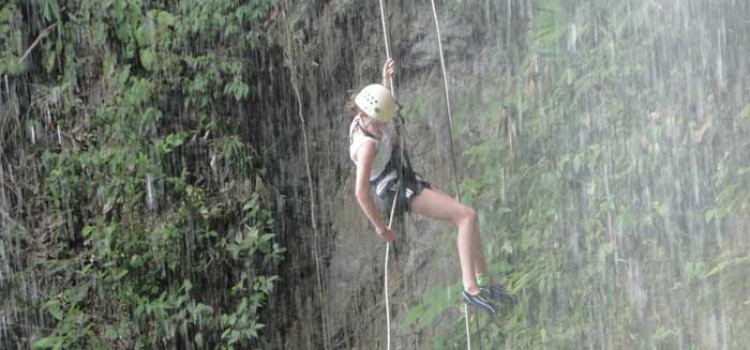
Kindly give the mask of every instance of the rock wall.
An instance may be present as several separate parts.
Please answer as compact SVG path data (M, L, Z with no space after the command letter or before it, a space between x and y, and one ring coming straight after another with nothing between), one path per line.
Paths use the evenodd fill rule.
M331 1L323 3L296 5L284 8L287 28L275 27L280 47L287 44L285 51L263 60L265 79L260 79L256 97L249 107L264 112L265 122L249 133L268 147L266 156L273 160L275 195L279 218L278 229L288 250L287 270L279 271L283 278L269 312L274 315L270 329L277 329L274 346L281 348L369 349L383 347L386 338L383 281L385 243L375 235L353 196L354 168L347 156L347 130L351 117L343 110L348 96L362 86L378 80L386 56L378 2ZM404 106L410 150L416 169L438 188L454 193L443 85L434 21L429 1L388 3L387 22L394 59L398 62L395 83L398 100ZM456 285L460 278L453 228L449 225L409 216L399 224L390 269L392 324L394 331L409 309L430 287ZM456 100L466 99L479 89L470 78L490 74L500 74L499 68L481 64L487 57L487 51L498 44L495 32L479 33L487 18L462 18L451 14L450 9L442 9L439 15L452 96ZM307 178L301 122L290 75L292 69L298 73L302 115L306 121L312 179ZM393 340L396 348L420 348L429 336L429 331L415 332L400 330ZM318 258L320 267L316 270L316 234L312 228L308 181L312 181L316 205ZM444 317L459 317L457 312ZM465 8L460 13L473 13Z

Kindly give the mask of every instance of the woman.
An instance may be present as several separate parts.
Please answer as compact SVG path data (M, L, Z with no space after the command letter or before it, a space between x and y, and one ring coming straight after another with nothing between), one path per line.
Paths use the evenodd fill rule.
M388 88L394 71L394 62L388 59L383 68L383 85L375 84L367 86L358 93L354 102L358 111L349 129L350 143L350 157L357 166L355 190L359 205L379 235L389 242L393 242L395 234L380 217L370 191L371 184L375 189L376 196L390 206L396 196L397 200L395 204L398 215L406 211L453 223L458 229L457 242L461 266L464 291L462 297L465 303L474 305L492 314L496 312L492 299L501 301L507 296L498 284L485 289L478 282L483 282L486 269L478 228L477 215L473 209L461 204L453 198L434 188L428 183L420 180L408 169L398 176L402 161L392 120L395 113L395 103Z

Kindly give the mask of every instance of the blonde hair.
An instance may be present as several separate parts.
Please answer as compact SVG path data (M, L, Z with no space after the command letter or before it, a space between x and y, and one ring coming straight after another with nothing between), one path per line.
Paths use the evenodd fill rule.
M355 101L356 97L363 87L353 90L347 91L348 97L346 103L344 107L344 117L356 116L361 112L360 108L356 105ZM358 123L354 128L350 130L348 137L349 144L353 143L353 135L359 130L363 127Z
M359 113L359 108L356 104L355 101L356 95L357 97L357 92L355 92L349 91L349 96L344 107L344 115L346 116L350 116Z

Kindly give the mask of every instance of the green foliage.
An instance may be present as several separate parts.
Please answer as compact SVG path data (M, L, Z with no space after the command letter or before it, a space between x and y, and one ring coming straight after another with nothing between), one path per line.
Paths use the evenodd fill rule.
M454 297L443 288L437 288L430 291L421 302L421 304L411 309L398 328L403 331L408 327L418 331L423 329L433 324L437 316L442 313L450 307L454 305ZM457 286L452 286L449 290L455 291L461 289Z
M8 74L15 75L20 74L23 66L19 61L23 54L21 51L21 46L23 34L20 29L19 20L17 17L18 9L13 2L4 4L0 8L0 75Z
M262 312L278 278L273 272L285 252L275 241L268 202L255 191L255 184L262 184L262 172L253 161L253 151L235 134L243 118L224 106L250 97L255 65L246 55L268 43L260 27L275 1L255 1L244 5L229 0L158 2L147 6L140 0L86 1L69 2L44 1L17 6L14 1L0 7L0 74L19 74L38 65L33 108L35 127L40 135L61 126L60 144L42 141L33 151L40 181L34 184L33 216L27 229L18 233L28 244L24 271L16 273L43 281L46 298L22 301L44 316L44 326L30 334L34 349L159 349L185 345L198 349L245 349L262 344L263 331ZM22 10L38 14L41 28L55 26L30 52L23 65L18 64L22 36L38 35L19 30Z
M717 72L694 69L701 60L699 33L726 25L730 28L747 27L734 15L732 6L711 7L705 1L691 10L662 7L646 1L615 2L546 0L536 3L527 20L513 33L524 33L524 57L520 67L506 68L518 74L483 80L483 89L470 92L473 109L456 108L465 138L463 161L471 175L461 185L464 200L479 210L483 239L491 270L519 300L517 307L505 307L493 320L482 316L484 348L496 349L610 349L711 348L719 345L699 335L707 329L706 316L728 323L720 333L726 347L742 347L747 338L741 327L750 324L746 311L738 310L735 305L747 305L747 240L744 231L750 199L750 158L746 157L744 137L750 128L747 107L741 97L725 95L713 77ZM431 349L460 349L465 343L464 323L452 320L437 325ZM427 310L448 310L439 298L426 297L406 315L401 331L436 320ZM699 27L676 29L675 20L689 13L702 19ZM694 12L711 8L715 17L705 18ZM699 104L703 109L698 114L685 107Z

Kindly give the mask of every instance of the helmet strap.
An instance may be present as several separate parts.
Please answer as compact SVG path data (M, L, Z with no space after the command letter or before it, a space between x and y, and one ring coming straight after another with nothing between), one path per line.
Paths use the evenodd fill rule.
M362 117L360 117L359 122L361 127L364 128L368 127L373 121L375 119L368 116L365 117L369 120L365 121L364 121Z

